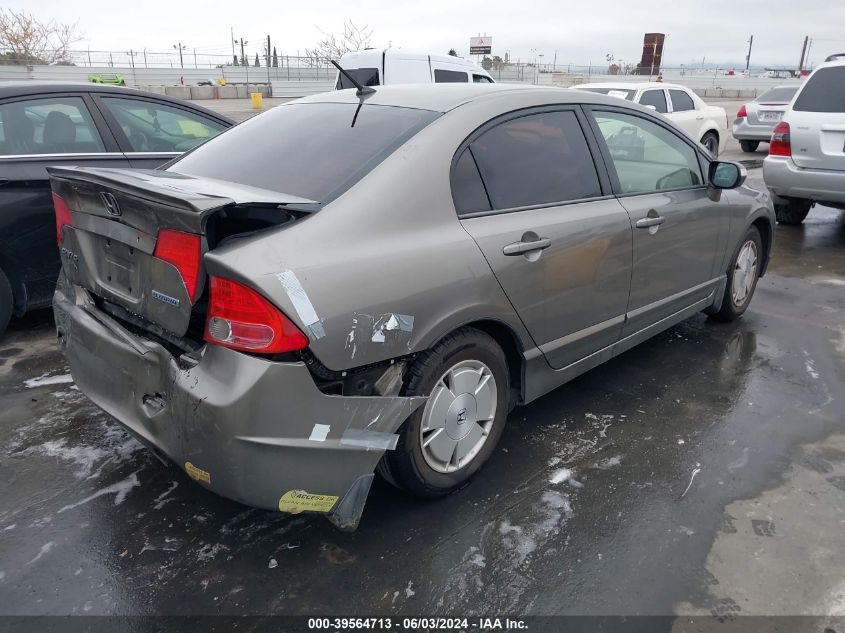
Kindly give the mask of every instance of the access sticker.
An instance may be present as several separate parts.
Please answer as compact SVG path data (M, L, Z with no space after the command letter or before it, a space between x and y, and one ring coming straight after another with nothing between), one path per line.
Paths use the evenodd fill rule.
M187 473L190 477L196 481L201 481L210 484L210 473L195 466L189 462L185 462L185 469Z
M338 500L337 496L315 494L309 493L303 490L292 490L287 492L280 498L278 506L280 511L296 514L306 511L321 512L329 512Z

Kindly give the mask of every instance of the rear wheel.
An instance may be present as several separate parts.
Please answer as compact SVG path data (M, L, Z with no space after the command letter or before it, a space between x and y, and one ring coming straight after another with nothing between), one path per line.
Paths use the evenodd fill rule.
M417 496L434 497L448 494L468 482L478 471L494 450L501 436L508 411L509 377L504 353L494 340L483 332L470 328L463 328L445 338L432 349L418 357L408 370L403 395L428 395L428 401L406 420L399 432L396 450L387 452L379 465L378 472L391 483Z
M704 134L700 142L706 149L708 149L714 158L718 157L719 149L719 141L718 137L715 132L710 131Z
M733 321L743 314L749 305L757 284L763 255L762 246L762 240L758 229L752 226L748 230L742 240L740 245L733 258L728 273L728 280L720 310L711 316L722 321Z
M804 220L808 214L813 204L813 201L790 199L786 199L774 203L775 214L778 222L785 225L800 225Z
M13 303L13 298L12 289L8 279L0 268L0 337L5 331L12 315Z
M755 152L758 148L760 141L744 140L739 141L742 151L747 153L751 153Z

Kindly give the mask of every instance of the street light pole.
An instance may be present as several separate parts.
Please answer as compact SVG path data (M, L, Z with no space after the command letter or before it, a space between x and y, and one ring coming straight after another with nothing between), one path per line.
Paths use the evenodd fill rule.
M179 51L180 59L180 67L184 69L183 56L182 52L186 47L186 45L182 45L180 41L178 44L173 44L173 48L178 50Z
M754 37L752 33L748 41L749 45L748 52L746 58L746 74L749 74L750 62L750 58L753 41Z

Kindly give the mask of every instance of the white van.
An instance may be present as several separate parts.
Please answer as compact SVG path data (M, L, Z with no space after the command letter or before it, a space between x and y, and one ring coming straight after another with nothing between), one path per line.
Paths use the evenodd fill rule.
M346 53L340 59L340 66L364 86L376 86L388 84L427 83L494 83L493 78L481 67L472 61L448 55L436 55L408 52L401 49L367 49ZM338 73L336 89L355 88L347 78Z

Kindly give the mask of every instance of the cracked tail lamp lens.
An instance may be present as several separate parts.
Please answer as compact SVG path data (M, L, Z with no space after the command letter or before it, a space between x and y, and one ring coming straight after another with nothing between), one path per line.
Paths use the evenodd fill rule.
M204 338L208 342L238 350L259 353L280 353L304 349L308 344L308 338L283 314L258 293L242 284L223 278L211 277L210 284L210 299Z

